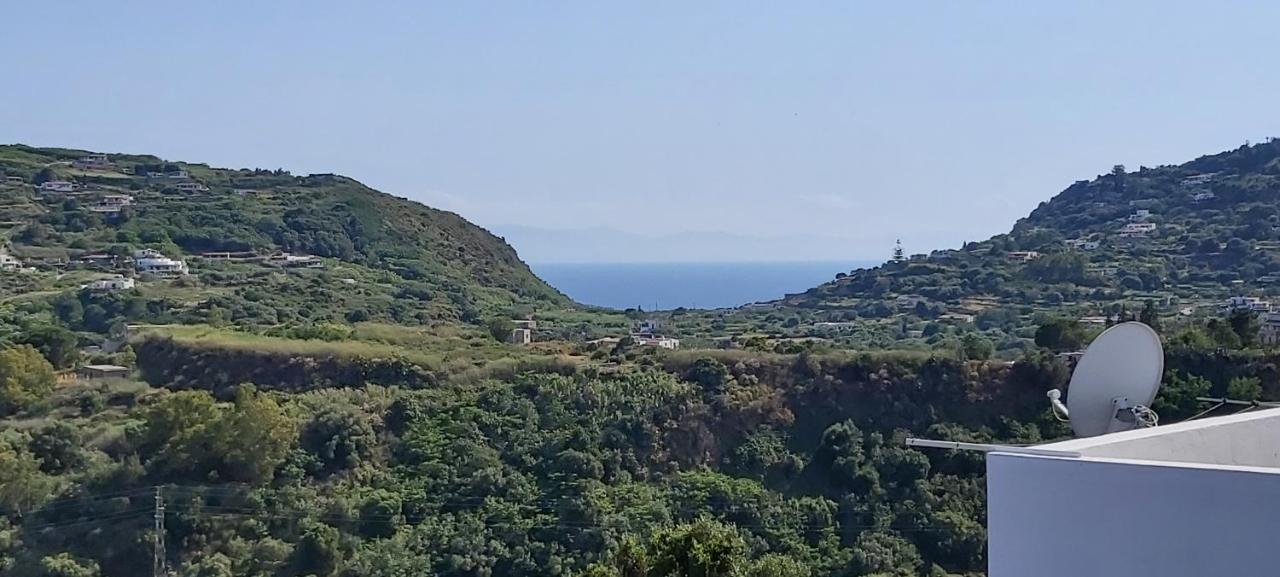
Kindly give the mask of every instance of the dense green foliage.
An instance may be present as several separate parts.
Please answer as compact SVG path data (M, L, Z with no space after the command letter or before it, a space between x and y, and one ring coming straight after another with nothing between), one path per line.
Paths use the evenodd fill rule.
M1165 384L1154 406L1165 423L1200 413L1199 395L1280 398L1280 357L1260 342L1256 314L1220 311L1220 298L1247 290L1263 294L1273 263L1259 222L1269 222L1278 144L1267 143L1173 167L1114 172L1071 187L1002 236L927 256L895 255L894 261L774 303L731 311L672 311L658 315L683 342L720 347L665 351L629 340L591 344L586 339L621 332L648 315L579 309L532 276L506 245L454 216L376 193L340 176L295 177L282 171L214 169L139 156L111 156L134 174L71 167L82 151L0 146L0 168L25 180L6 194L11 249L29 259L101 253L119 258L145 247L188 258L202 251L303 252L323 257L323 269L271 267L259 261L192 260L196 274L171 280L139 275L137 288L108 291L83 287L115 264L0 275L0 571L7 576L123 577L151 571L155 498L165 502L166 563L181 577L589 575L595 577L723 576L769 577L973 575L986 569L984 464L977 454L908 449L907 435L973 442L1040 443L1068 433L1048 411L1043 392L1067 385L1068 368L1055 352L1077 351L1102 325L1137 318L1162 331L1167 350ZM27 184L66 178L104 190L129 191L139 203L111 219L84 209L81 196L46 198ZM1105 236L1138 205L1151 208L1159 233L1123 241ZM114 362L137 370L131 378L76 381L54 373L86 362ZM504 343L516 319L537 318L539 342L525 348ZM176 190L171 176L181 169L210 190ZM1066 249L1066 238L1099 239L1098 250ZM1007 252L1029 250L1041 256L1011 259Z

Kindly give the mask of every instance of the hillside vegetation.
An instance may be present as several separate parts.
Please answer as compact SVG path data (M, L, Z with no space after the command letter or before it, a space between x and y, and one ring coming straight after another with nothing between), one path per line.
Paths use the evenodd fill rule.
M3 147L10 243L0 300L0 572L7 577L127 577L159 570L183 577L360 577L541 575L607 577L938 577L982 574L986 565L984 463L977 453L909 449L906 436L977 442L1033 444L1064 437L1068 428L1050 414L1044 392L1067 386L1068 368L1054 352L1078 350L1102 325L1137 316L1164 334L1165 383L1153 407L1167 423L1202 412L1197 396L1224 395L1246 400L1280 397L1280 353L1261 341L1254 311L1222 312L1216 300L1235 293L1269 294L1270 252L1276 145L1270 142L1176 167L1123 171L1074 185L1005 234L955 250L896 259L780 301L728 311L671 311L653 316L683 344L672 351L629 337L591 342L598 335L621 335L649 314L579 308L532 276L506 245L454 216L377 193L339 176L295 177L279 171L230 171L137 157ZM537 319L534 343L508 344L514 319ZM1115 237L1137 209L1156 227L1145 236ZM177 271L144 248L191 261L189 275ZM59 192L37 186L69 177L81 188ZM133 196L128 208L103 210L112 194ZM1066 239L1099 244L1069 249Z
M10 252L44 271L61 271L48 265L70 262L73 268L128 273L130 268L110 259L76 268L77 260L90 255L127 256L138 249L151 248L169 257L188 260L195 275L180 282L142 285L149 315L124 315L128 320L162 322L205 316L214 309L231 322L262 325L340 320L347 316L415 324L437 321L478 323L483 317L518 305L553 307L569 305L568 299L538 279L506 243L457 215L375 191L350 178L334 175L295 176L283 170L223 169L138 155L110 155L104 165L83 166L88 151L0 146L0 174L9 177L0 193L0 222L9 229ZM9 275L4 287L10 295L61 288L60 277L40 272L20 277ZM320 270L262 266L263 257L283 253L321 258ZM128 205L113 213L99 209L110 196L130 196ZM74 191L43 191L38 186L50 181L71 182Z
M1052 317L1089 320L1095 326L1145 313L1170 329L1199 324L1219 315L1228 296L1279 297L1280 288L1280 141L1271 140L1172 166L1128 170L1121 165L1095 179L1076 182L1017 222L1010 232L960 247L913 255L898 248L882 266L838 274L831 282L777 301L718 311L676 311L668 317L673 328L684 336L773 350L802 350L815 347L904 348L971 352L1011 359L1034 346L1034 329Z

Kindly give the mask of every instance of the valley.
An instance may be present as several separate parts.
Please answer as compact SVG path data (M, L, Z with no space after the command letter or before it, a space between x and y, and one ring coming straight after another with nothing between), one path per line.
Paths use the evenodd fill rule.
M1280 398L1270 300L1280 296L1280 142L1269 141L1171 166L1114 171L1073 184L1001 235L919 255L895 248L883 265L840 273L831 281L777 300L719 309L615 310L577 304L533 274L509 244L458 216L386 194L336 174L296 176L282 170L224 169L148 156L12 145L0 147L0 216L7 239L0 266L0 571L9 576L125 577L154 569L190 576L654 575L691 549L706 555L680 561L700 574L788 577L839 575L943 576L980 574L986 566L984 471L980 455L906 448L907 435L968 442L1035 443L1068 435L1047 409L1045 390L1065 387L1070 368L1063 358L1108 324L1136 318L1160 330L1166 346L1166 383L1154 408L1172 421L1200 412L1196 395Z

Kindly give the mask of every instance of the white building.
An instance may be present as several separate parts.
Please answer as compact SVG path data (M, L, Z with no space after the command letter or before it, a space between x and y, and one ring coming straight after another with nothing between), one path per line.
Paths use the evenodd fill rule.
M131 289L135 287L135 279L116 275L115 277L107 278L96 280L89 284L88 288L93 291L99 291L106 292Z
M654 319L647 320L644 320L637 324L634 333L651 334L659 332L661 329L661 322Z
M1275 554L1280 521L1280 409L1269 409L1055 443L987 454L988 530L989 577L1124 577L1135 576L1188 577L1273 575L1278 573Z
M1240 296L1232 296L1225 301L1223 308L1228 310L1247 309L1257 312L1269 312L1271 309L1271 302L1258 297Z
M1138 209L1131 215L1127 218L1131 222L1144 222L1149 219L1152 215L1150 210L1146 209Z
M174 185L174 188L183 192L204 192L210 190L205 186L199 182L189 181L181 182Z
M92 153L73 162L74 167L88 169L98 169L105 168L110 166L110 162L106 154L96 153Z
M636 344L642 346L655 346L661 348L673 350L679 348L680 342L678 339L656 335L641 334L639 335L633 335Z
M172 259L153 249L143 249L134 252L135 267L138 272L144 274L150 274L162 277L174 277L188 274L188 268L185 261Z
M73 192L78 188L74 183L67 181L46 181L39 186L39 190L43 193L68 193Z
M1041 256L1037 251L1014 251L1006 253L1007 260L1023 262L1035 260Z
M9 271L18 270L22 268L22 262L17 258L5 252L0 252L0 270Z
M103 213L118 213L123 208L132 204L133 196L118 194L106 194L101 197L98 203L90 206L89 210L94 212Z
M532 340L532 330L525 328L514 328L511 333L509 339L511 343L521 345L528 345Z
M1065 241L1065 245L1069 247L1089 251L1095 250L1100 247L1100 243L1097 241L1092 241L1084 239L1070 239Z
M1183 186L1197 186L1207 184L1212 181L1216 173L1211 173L1207 174L1201 174L1185 177L1180 181Z
M1280 313L1269 312L1261 315L1260 319L1259 340L1265 345L1272 346L1280 344Z
M131 205L134 199L131 195L117 194L105 194L100 198L100 203L104 205L127 206Z
M1156 225L1153 223L1127 223L1119 231L1120 237L1135 237L1146 236L1147 234L1156 230Z
M270 266L277 266L285 268L323 268L324 264L322 258L311 255L298 255L287 253L282 253L270 256L265 259L264 263Z

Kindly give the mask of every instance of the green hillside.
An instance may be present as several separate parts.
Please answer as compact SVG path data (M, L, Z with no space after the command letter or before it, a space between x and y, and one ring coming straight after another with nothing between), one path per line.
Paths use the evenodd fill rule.
M980 339L1010 358L1033 346L1035 328L1054 315L1097 324L1142 313L1171 329L1216 317L1228 296L1280 297L1280 141L1269 141L1175 165L1129 171L1119 166L1109 173L1073 184L1017 222L1009 233L928 254L903 254L878 267L851 271L813 289L773 302L711 313L677 311L670 319L682 334L745 343L754 336L771 341L769 347L797 348L797 338L835 347L953 349Z
M1213 394L1248 400L1280 397L1280 352L1259 345L1253 312L1221 313L1217 300L1234 293L1268 294L1270 205L1272 160L1230 160L1277 153L1270 143L1175 167L1116 173L1074 185L1006 234L956 250L899 259L773 303L722 311L672 311L658 316L682 344L673 351L628 338L587 342L598 334L621 335L646 314L578 308L534 278L505 244L459 219L331 176L294 177L278 171L228 171L111 155L111 166L76 167L85 152L4 148L9 248L0 307L0 573L6 577L125 577L159 571L183 577L356 577L549 575L603 577L970 577L986 570L985 469L977 453L910 449L907 436L974 442L1037 444L1069 433L1048 409L1044 391L1068 386L1068 367L1053 351L1075 349L1089 336L1081 316L1136 314L1163 331L1166 347L1164 385L1152 408L1168 423L1203 412L1195 397ZM1156 228L1147 237L1114 237L1136 208L1139 200ZM508 344L512 318L536 319L534 343ZM144 248L188 260L191 274L174 271ZM74 179L80 190L40 191L48 179ZM119 273L136 282L132 288L89 284ZM1073 238L1097 239L1098 247L1065 247ZM120 195L133 197L128 207L105 206Z
M281 170L211 168L201 164L165 161L152 156L112 154L91 162L87 151L0 146L0 171L7 179L0 193L0 223L8 232L11 253L37 269L33 275L9 275L2 286L9 296L64 288L59 275L69 271L134 274L121 260L80 263L78 259L95 255L127 256L140 249L152 249L188 263L194 275L172 282L143 282L140 291L151 314L125 320L162 322L203 320L211 310L237 324L256 325L337 320L347 317L412 324L459 321L474 322L514 307L564 307L571 302L535 276L507 243L456 215L371 189L350 178L332 175L295 176ZM48 181L72 182L74 191L44 191L38 187ZM114 212L103 204L127 195L128 206ZM307 256L318 257L317 269L292 268ZM264 258L277 254L277 266L264 266ZM280 260L280 253L294 254L295 262Z

